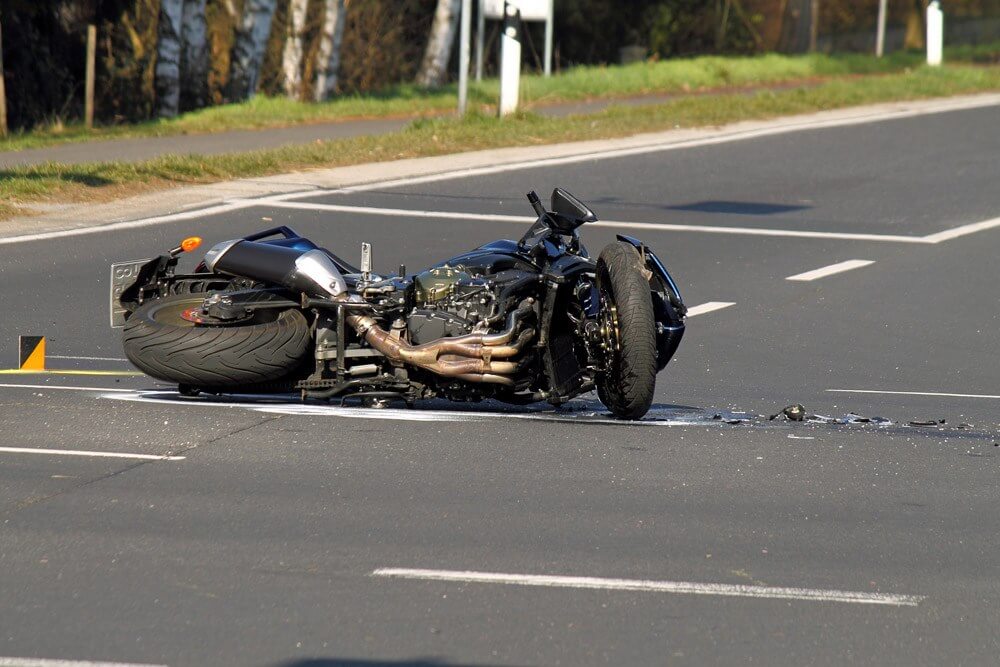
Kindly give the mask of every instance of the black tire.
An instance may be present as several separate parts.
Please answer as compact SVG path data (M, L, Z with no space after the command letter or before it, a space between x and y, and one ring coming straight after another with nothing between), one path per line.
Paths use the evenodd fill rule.
M226 326L195 325L179 316L183 311L200 305L207 296L195 294L166 297L145 303L128 318L123 334L123 345L126 356L138 368L154 378L194 388L234 388L270 382L287 376L301 364L310 346L309 324L303 314L297 309L261 311L257 318L245 323Z
M598 396L604 405L619 419L639 419L647 413L653 400L657 367L655 320L650 287L639 252L632 246L621 241L606 246L599 255L597 275L604 309L615 307L617 331L610 339L612 349L608 350L607 370L597 377Z

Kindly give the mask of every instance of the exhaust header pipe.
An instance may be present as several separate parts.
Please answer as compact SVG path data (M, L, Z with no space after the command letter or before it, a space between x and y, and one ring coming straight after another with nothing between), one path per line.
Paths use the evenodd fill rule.
M337 297L346 292L347 286L342 274L332 260L322 251L317 249L305 251L292 248L244 240L231 240L216 245L206 253L205 263L209 271L272 283L315 296Z

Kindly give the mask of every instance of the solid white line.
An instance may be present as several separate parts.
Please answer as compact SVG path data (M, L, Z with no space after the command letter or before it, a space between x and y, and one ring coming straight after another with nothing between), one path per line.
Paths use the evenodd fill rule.
M129 359L121 358L100 357L84 356L76 356L54 355L47 354L46 358L56 359L79 360L108 361L127 362Z
M110 224L84 227L0 238L0 245L4 245L68 237L138 228L171 222L194 219L201 217L251 207L253 200L234 200L211 207L141 219Z
M602 220L587 224L587 228L596 227L640 229L662 231L677 231L774 237L831 239L923 244L929 243L922 237L892 235L776 229L689 225ZM467 221L498 222L522 224L533 224L535 217L497 214L486 214L446 211L434 211L315 203L266 200L253 200L260 205L271 207L393 217L448 219Z
M54 659L24 658L16 657L0 657L0 667L167 667L164 665L154 665L150 664L91 661L85 661Z
M924 238L927 242L935 244L983 231L995 228L1000 226L1000 217L976 223L972 223L926 236Z
M948 100L917 103L917 108L897 110L859 110L857 114L825 120L805 120L791 123L778 118L776 125L749 130L737 130L700 138L662 142L626 148L595 151L559 157L538 159L485 166L363 184L330 190L301 191L279 195L259 201L286 201L319 195L370 191L375 189L392 188L515 171L531 168L549 167L591 161L611 159L754 139L795 132L865 124L996 105L1000 103L1000 94L987 94L956 101Z
M812 281L833 275L874 264L874 261L866 260L849 260L787 277L786 280L791 281Z
M688 308L687 317L692 317L716 311L735 305L735 302L708 302Z
M179 456L167 456L109 452L84 451L80 450L41 449L33 448L0 447L0 453L15 453L72 456L107 458L121 458L126 459L149 460L174 461L184 460L187 457Z
M482 572L395 568L383 568L373 571L371 576L439 581L450 581L548 587L637 591L773 599L782 599L901 606L917 606L926 596L880 594L876 593L798 588L663 581L600 578L592 577L532 575Z
M0 388L38 389L45 390L60 390L79 391L102 392L110 392L131 393L135 390L116 388L85 387L48 385L22 384L12 384L0 383Z
M899 395L925 396L948 397L970 398L993 399L1000 399L1000 395L967 394L963 393L927 392L903 391L875 390L851 389L827 389L826 392L845 393L878 394Z

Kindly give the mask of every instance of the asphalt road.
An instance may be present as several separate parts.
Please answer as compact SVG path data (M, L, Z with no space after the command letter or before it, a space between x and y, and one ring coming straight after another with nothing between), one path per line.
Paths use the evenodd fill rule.
M996 664L1000 600L998 518L1000 296L996 292L1000 226L966 227L1000 217L1000 107L993 107L666 151L271 200L192 221L4 246L0 272L0 357L14 362L17 334L47 334L53 368L123 371L117 333L106 329L106 272L111 261L149 256L196 232L209 243L285 223L350 258L363 240L373 243L378 268L417 267L498 237L518 237L525 223L476 215L528 215L524 191L562 185L592 204L601 219L624 224L583 230L593 252L622 232L642 237L666 259L689 305L732 304L691 318L680 353L659 378L656 407L648 424L609 423L591 395L560 411L432 404L417 410L366 411L280 401L184 400L148 378L121 376L0 376L0 656L176 665L321 665ZM819 415L885 417L888 425L797 423L755 417L734 425L712 415L768 415L795 401ZM874 263L807 281L786 279L852 259ZM3 447L173 458L158 460L3 451ZM504 573L503 582L440 581L431 577L476 578L468 573ZM401 579L384 568L421 569ZM942 420L937 427L908 425L911 420Z

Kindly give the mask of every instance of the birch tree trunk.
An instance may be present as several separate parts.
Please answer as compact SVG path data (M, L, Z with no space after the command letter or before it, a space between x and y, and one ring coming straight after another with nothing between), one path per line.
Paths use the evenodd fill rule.
M461 0L438 0L437 6L426 50L417 77L417 84L428 87L438 87L442 85L446 78L448 64L450 59L459 17Z
M157 34L157 58L155 70L155 86L157 105L157 115L162 118L175 117L179 111L180 89L181 27L183 7L183 0L161 0Z
M272 20L276 7L277 0L246 0L240 24L237 28L236 39L232 51L229 85L229 97L231 101L241 101L251 98L255 93Z
M341 56L341 47L346 19L346 5L345 0L324 0L324 19L317 56L316 77L314 92L314 101L321 102L327 100L334 94L337 86Z
M184 109L195 109L204 107L207 103L208 92L207 88L208 64L206 0L184 0L181 27L182 47L180 71L181 81L181 102Z
M308 0L290 0L286 39L283 54L282 66L284 77L284 87L287 97L298 99L301 95L302 78L301 69L303 53L302 38L306 16Z

